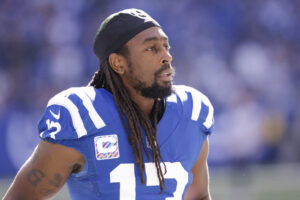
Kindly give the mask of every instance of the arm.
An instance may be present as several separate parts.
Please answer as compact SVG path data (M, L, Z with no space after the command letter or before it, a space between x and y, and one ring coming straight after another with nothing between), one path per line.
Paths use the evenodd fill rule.
M19 171L16 176L12 184L5 195L3 200L11 200L18 199L29 200L48 199L54 196L62 187L71 173L80 171L85 163L84 157L77 151L71 148L66 147L61 145L48 142L42 140L35 150L31 156L25 163Z
M193 177L193 181L192 183L187 190L185 197L185 200L209 200L211 199L209 189L209 176L207 162L208 153L209 145L208 140L207 138L203 145L199 156L195 164L192 169Z

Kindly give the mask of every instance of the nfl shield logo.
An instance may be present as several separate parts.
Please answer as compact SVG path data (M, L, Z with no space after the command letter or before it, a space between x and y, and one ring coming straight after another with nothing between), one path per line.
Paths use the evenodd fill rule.
M114 159L119 158L119 152L118 139L117 135L113 134L115 135L111 135L97 136L94 138L95 150L96 155L96 159L99 160Z

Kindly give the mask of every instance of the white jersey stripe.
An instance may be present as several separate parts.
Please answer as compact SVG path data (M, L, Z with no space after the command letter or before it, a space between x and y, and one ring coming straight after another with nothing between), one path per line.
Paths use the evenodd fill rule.
M199 121L198 120L200 114L201 108L201 97L200 93L196 92L198 93L194 92L191 92L193 101L193 106L191 119L195 121Z
M195 121L197 121L199 117L201 109L201 101L202 97L201 93L194 89L190 87L184 86L177 86L175 87L179 89L177 89L176 92L181 98L184 102L187 98L187 94L186 94L185 90L190 92L192 96L192 102L193 100L192 108L192 112L191 119ZM182 88L184 89L181 89Z
M98 130L106 125L102 119L98 114L95 109L91 101L91 99L87 95L82 88L76 88L78 89L72 88L69 89L63 92L64 97L65 96L69 96L73 94L77 95L82 101L84 106L88 111L90 117L93 123ZM90 92L89 92L91 96L95 98L93 94Z
M72 119L72 122L75 129L79 138L85 135L87 135L87 132L85 128L82 120L79 113L78 109L71 100L70 101L67 97L61 96L60 97L60 94L57 95L51 99L50 100L47 106L48 107L52 105L59 105L65 107L69 112Z
M189 91L192 96L193 105L192 110L191 119L195 121L198 121L199 119L202 107L202 103L208 106L208 115L207 115L204 123L203 124L208 130L213 124L213 118L214 110L212 105L209 100L205 95L193 88L185 86L176 86L175 89L176 89L176 93L184 100L187 99L187 95L185 91L183 90ZM180 89L183 88L185 89Z
M170 102L178 103L177 102L177 98L176 94L171 94L168 98L167 96L167 101Z
M208 106L208 114L204 123L203 124L208 130L213 124L214 123L213 120L214 109L208 98L205 96L203 100L203 103Z
M82 87L80 88L93 102L95 99L96 95L95 88L94 88L90 86L88 87Z
M186 93L182 88L184 87L182 86L174 86L175 90L177 94L180 98L182 101L186 101L188 98L187 94Z

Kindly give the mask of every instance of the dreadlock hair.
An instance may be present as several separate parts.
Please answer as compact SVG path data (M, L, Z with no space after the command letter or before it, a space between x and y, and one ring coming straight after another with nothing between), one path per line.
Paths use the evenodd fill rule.
M161 193L162 193L165 183L164 175L160 163L162 162L164 166L165 174L166 172L166 166L164 162L160 153L160 149L157 142L157 131L158 113L161 100L156 98L154 105L153 120L153 124L151 121L142 111L136 103L132 100L130 95L127 89L124 85L122 81L120 76L112 69L107 58L106 60L102 62L98 71L94 75L92 79L88 85L97 88L103 88L111 92L117 105L119 114L124 128L128 138L129 144L131 145L136 162L138 164L141 175L141 183L145 185L145 175L144 177L145 167L144 160L142 152L142 147L146 155L149 161L150 160L148 151L147 151L142 132L142 128L144 130L148 144L152 151L152 158L157 170L157 176L158 176ZM126 45L125 45L115 52L122 55L126 58L129 53L128 49ZM127 120L127 126L125 121L125 117Z

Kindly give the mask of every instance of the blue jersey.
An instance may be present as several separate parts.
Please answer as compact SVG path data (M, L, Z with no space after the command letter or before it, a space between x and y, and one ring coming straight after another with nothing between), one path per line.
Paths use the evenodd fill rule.
M166 99L165 111L157 126L157 140L167 171L164 175L166 186L161 195L155 165L152 161L147 159L144 152L145 166L145 184L141 184L141 174L134 158L132 149L128 142L127 136L121 121L113 95L104 89L97 89L90 87L71 88L60 93L50 99L45 112L39 124L39 132L42 139L57 143L77 150L83 155L86 161L83 170L78 173L71 174L67 181L70 197L74 200L80 199L128 200L141 199L146 200L161 199L176 200L183 199L186 190L191 183L193 178L191 171L200 153L201 148L207 136L211 132L213 125L213 108L207 97L195 89L185 86L174 86L176 92ZM164 173L164 164L161 165Z

